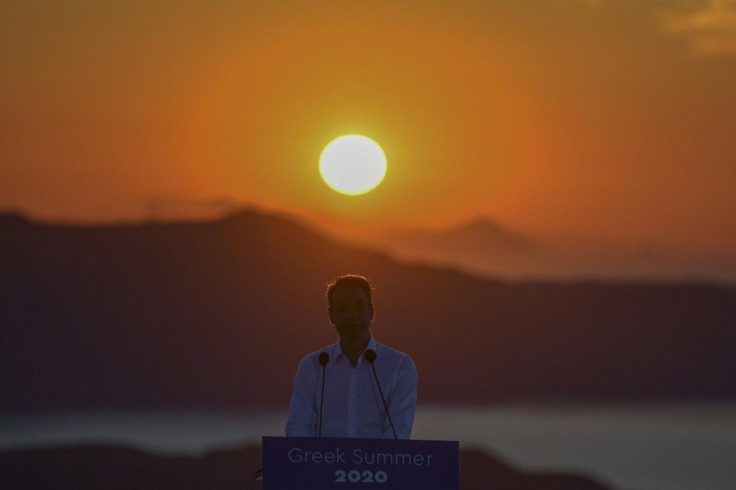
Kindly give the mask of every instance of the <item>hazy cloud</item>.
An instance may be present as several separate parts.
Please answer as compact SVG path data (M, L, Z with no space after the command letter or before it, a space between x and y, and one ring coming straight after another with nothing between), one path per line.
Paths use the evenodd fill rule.
M596 7L601 5L603 4L603 0L573 0L577 3L580 3Z
M179 219L207 219L220 217L239 209L248 207L245 203L236 201L226 197L221 197L209 199L183 198L153 197L146 200L144 204L147 217L154 220Z
M667 11L662 14L662 24L665 31L670 33L685 35L690 39L694 53L702 55L718 55L736 53L736 0L707 0L698 2L687 2L677 11Z

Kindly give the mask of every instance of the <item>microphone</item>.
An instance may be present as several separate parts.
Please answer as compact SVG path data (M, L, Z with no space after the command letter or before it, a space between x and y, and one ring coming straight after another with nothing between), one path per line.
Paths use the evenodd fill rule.
M322 380L321 393L319 414L318 437L321 438L322 420L323 404L324 398L324 394L325 376L326 366L329 362L329 356L326 352L322 352L319 356L319 362L322 367Z
M374 363L377 357L376 353L373 349L369 349L364 353L364 357L371 365L376 382L378 386L379 392L384 405L387 416L391 426L394 437L398 439L393 422L391 418L389 410L384 396L381 387L376 371Z

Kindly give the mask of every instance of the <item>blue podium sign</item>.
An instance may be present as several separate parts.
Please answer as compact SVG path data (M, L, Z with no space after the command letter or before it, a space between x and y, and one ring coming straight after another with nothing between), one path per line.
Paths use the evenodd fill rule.
M262 437L263 465L263 490L300 490L359 489L404 490L414 488L426 490L459 490L459 442L453 441L398 440L378 439L280 437Z

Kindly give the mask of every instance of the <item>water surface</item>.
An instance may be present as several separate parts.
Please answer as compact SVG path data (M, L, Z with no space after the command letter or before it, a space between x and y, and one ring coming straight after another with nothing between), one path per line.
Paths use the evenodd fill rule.
M486 449L510 463L526 470L549 470L585 473L621 490L733 490L736 483L736 405L717 404L627 405L579 405L560 404L543 406L449 407L424 406L418 408L412 437L418 439L459 440L462 446ZM107 443L131 445L158 452L199 454L212 449L260 442L260 436L282 436L287 412L70 412L66 413L4 413L0 419L0 448L86 443Z

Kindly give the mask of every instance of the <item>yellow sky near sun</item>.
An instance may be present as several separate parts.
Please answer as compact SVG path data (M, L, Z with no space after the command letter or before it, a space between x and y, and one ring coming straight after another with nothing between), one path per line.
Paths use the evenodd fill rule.
M727 250L736 247L735 225L736 145L734 139L736 96L736 4L728 0L684 3L676 0L437 2L222 2L64 2L16 3L6 6L0 19L0 56L7 73L0 82L0 206L18 208L43 217L91 219L144 216L147 199L207 200L221 196L336 222L372 226L440 226L480 216L492 216L515 228L544 233L589 235L707 250ZM329 140L346 133L366 134L380 143L389 159L386 180L372 192L356 199L334 193L324 185L317 170L318 156Z

